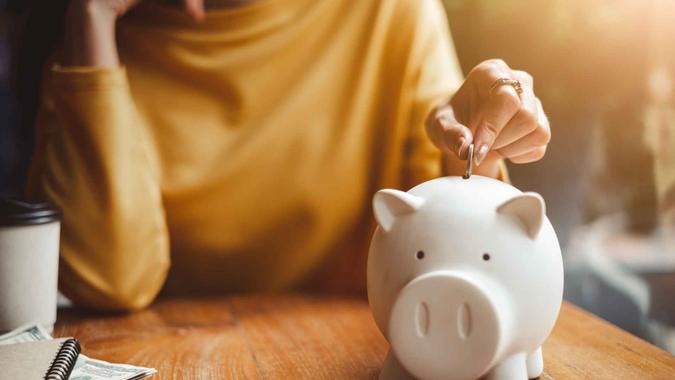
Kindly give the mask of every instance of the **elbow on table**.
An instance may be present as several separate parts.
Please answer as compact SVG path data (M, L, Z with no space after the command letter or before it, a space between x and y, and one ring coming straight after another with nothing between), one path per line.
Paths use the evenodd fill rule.
M164 283L169 266L168 262L162 264L145 271L145 274L138 274L138 270L133 270L128 273L123 273L113 276L97 273L87 276L78 273L67 265L62 265L60 276L60 289L76 306L88 309L103 311L130 312L141 310L150 305L158 295Z
M119 288L110 289L111 291L102 296L101 300L106 304L98 309L104 309L121 312L132 312L141 310L149 306L154 301L162 287L162 284L151 284L145 287L136 289L127 290Z

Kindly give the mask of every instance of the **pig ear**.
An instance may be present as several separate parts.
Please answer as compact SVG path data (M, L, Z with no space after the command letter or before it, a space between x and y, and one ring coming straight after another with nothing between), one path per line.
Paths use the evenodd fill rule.
M373 199L373 207L375 216L378 223L385 231L389 231L391 227L394 223L397 217L406 214L411 213L419 209L424 203L424 199L402 191L389 189L378 190Z
M534 240L537 236L543 223L545 216L545 204L543 199L539 194L531 192L527 192L508 200L499 206L496 211L500 214L513 217L521 223L529 237Z

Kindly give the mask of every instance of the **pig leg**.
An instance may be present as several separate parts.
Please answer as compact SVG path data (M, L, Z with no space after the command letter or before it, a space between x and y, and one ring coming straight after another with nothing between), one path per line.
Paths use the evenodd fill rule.
M526 361L526 353L519 353L514 355L513 355L499 363L488 372L484 379L487 380L523 380L528 379L528 375Z
M383 363L382 369L379 376L379 380L413 380L415 379L406 372L402 367L392 353L390 349Z
M528 378L533 379L539 377L543 373L543 369L544 365L542 351L540 346L539 348L529 355L528 356L526 361L527 367Z

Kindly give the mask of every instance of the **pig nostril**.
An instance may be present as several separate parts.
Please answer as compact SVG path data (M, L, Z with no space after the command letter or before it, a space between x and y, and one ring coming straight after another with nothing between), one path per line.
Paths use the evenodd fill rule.
M428 306L425 302L421 302L417 304L415 315L415 319L417 332L419 337L423 337L427 335L429 327L429 310Z
M467 303L462 303L459 307L457 313L457 320L458 334L461 339L466 340L470 336L472 328L472 322L471 309Z

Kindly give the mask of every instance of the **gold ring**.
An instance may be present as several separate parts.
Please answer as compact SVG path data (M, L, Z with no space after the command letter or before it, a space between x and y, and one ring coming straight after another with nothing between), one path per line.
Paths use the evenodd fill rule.
M520 81L514 79L506 78L499 78L494 82L490 88L490 93L491 93L497 88L504 85L509 85L513 87L517 93L519 95L523 93L523 89L521 84Z

